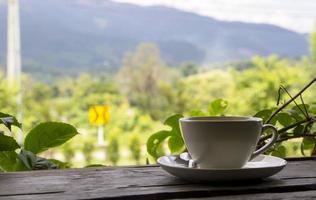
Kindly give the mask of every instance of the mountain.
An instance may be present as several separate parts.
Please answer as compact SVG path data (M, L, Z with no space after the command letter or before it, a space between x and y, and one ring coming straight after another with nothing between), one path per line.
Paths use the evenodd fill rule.
M272 54L289 57L297 57L308 54L308 43L304 35L272 25L221 21L191 13L161 6L144 7L125 3L120 3L104 0L20 0L20 6L22 45L22 50L24 69L32 68L38 70L54 69L73 70L73 69L89 71L94 69L105 69L109 70L118 67L124 54L134 49L141 42L155 42L160 49L163 57L168 63L175 64L187 61L192 61L198 63L207 63L247 59L255 55L265 56ZM6 6L2 3L0 7L0 63L5 63L6 15Z

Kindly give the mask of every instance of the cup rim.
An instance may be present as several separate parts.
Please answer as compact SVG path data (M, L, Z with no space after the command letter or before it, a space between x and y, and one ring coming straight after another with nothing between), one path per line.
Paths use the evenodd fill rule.
M251 121L257 122L261 122L263 121L262 118L247 116L201 116L197 117L186 117L180 118L179 122L219 122L223 123L230 122L253 122Z

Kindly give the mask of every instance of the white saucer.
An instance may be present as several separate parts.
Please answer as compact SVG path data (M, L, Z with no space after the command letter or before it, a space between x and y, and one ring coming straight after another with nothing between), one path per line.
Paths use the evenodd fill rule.
M239 169L204 169L188 167L188 161L181 159L179 155L175 156L171 155L172 156L164 156L160 157L157 161L164 170L173 175L177 177L185 179L191 181L229 181L256 179L260 179L268 177L273 175L277 173L283 169L287 162L283 159L277 157L265 155L260 155L255 158L247 163L243 168ZM181 154L181 157L188 157L187 153L183 153L185 154Z

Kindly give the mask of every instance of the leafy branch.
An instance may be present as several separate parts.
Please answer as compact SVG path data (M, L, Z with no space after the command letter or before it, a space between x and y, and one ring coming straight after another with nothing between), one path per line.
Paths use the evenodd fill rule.
M304 156L305 154L305 150L313 150L311 155L316 154L316 132L313 132L313 126L316 120L316 103L309 105L304 103L303 93L316 82L316 76L296 94L293 97L288 90L284 86L280 86L277 103L279 106L282 92L284 92L291 98L276 109L264 109L256 113L254 116L262 118L265 123L269 123L278 126L279 137L276 142L270 153L284 157L285 155L285 148L281 143L288 140L298 138L303 138L301 145L301 151ZM155 159L161 155L166 154L164 142L169 141L168 147L170 153L179 153L179 151L174 151L175 147L170 143L170 139L175 137L179 138L181 135L178 121L179 117L179 114L168 117L165 124L171 127L171 131L159 131L150 136L150 137L147 141L147 152ZM213 116L224 115L225 112L228 105L227 101L221 99L217 99L209 104L207 111L199 110L194 110L189 112L189 116ZM265 141L271 137L271 134L265 133L260 139L258 143L258 147L264 145ZM184 151L185 149L182 138L180 138L176 149ZM296 105L290 109L286 109L292 102ZM172 119L173 123L166 123ZM297 103L298 97L301 103Z
M316 138L316 133L311 133L313 134L302 134L294 136L291 136L284 138L276 140L277 144L278 143L289 140L290 139L292 139L304 137Z
M316 82L316 77L311 81L298 92L297 94L290 98L290 100L289 100L285 103L272 113L272 115L267 119L265 123L269 123L277 114L291 103L291 102L295 101L295 99L302 95L302 93L306 90ZM279 94L279 98L280 100L280 96Z
M294 128L300 125L310 122L314 122L315 120L316 114L315 116L306 118L306 119L300 121L283 128L279 129L278 132L281 136L284 132L285 133L289 130ZM270 133L269 135L266 135L260 138L259 143L260 143L270 138L271 137Z
M37 154L42 152L50 148L58 146L66 142L79 133L76 128L71 125L65 123L57 122L46 122L38 125L33 128L27 135L24 142L24 147L20 147L13 137L5 135L5 133L0 131L0 171L21 171L28 170L51 169L62 168L67 167L67 164L57 160L52 159L48 159L40 157ZM10 115L4 113L0 113L0 124L3 124L8 130L11 134L12 129L10 128L13 126L20 128L22 127L16 118Z
M287 125L282 128L278 130L279 134L279 138L276 143L281 143L281 142L296 138L306 138L313 141L314 145L309 145L313 147L312 156L316 148L316 133L311 133L313 125L316 120L316 111L309 111L308 106L304 101L302 96L304 91L305 91L310 87L316 82L316 78L314 78L297 93L296 95L292 96L287 89L282 85L279 90L278 103L279 104L281 96L281 91L283 91L291 98L283 104L274 111L267 119L264 123L272 123L278 121L278 115L288 106L293 102L295 105L294 109L287 110L287 114L288 119L295 118L295 122ZM263 146L266 139L270 138L271 134L268 134L260 138L258 145ZM300 120L296 120L300 115L296 112L298 112L305 117ZM298 104L296 101L299 97L301 104ZM301 149L304 145L304 139L301 145ZM293 130L292 132L288 132L289 130ZM302 151L302 152L304 156L304 151Z

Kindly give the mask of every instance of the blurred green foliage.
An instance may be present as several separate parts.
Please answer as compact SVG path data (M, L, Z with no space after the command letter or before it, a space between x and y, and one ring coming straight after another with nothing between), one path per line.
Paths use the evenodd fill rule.
M316 62L310 57L305 57L298 59L280 58L274 55L265 58L258 56L247 62L234 63L230 66L221 68L203 67L188 63L178 66L168 66L161 58L158 48L151 44L142 44L133 52L127 54L123 60L121 68L116 75L108 75L100 72L98 76L84 73L76 77L63 77L47 83L36 79L29 74L24 74L22 87L23 105L23 116L22 123L26 134L32 127L44 121L62 121L74 125L81 134L59 148L53 148L39 155L47 156L70 163L72 167L81 167L87 164L98 163L107 165L140 164L145 164L146 158L146 142L151 134L164 128L162 121L175 113L182 113L189 116L191 111L196 115L214 114L215 113L231 115L245 115L252 116L262 109L275 108L278 97L279 85L284 85L292 95L316 75ZM89 124L88 115L89 106L106 104L110 106L110 122L103 128L106 137L105 146L98 146L97 141L97 127ZM9 113L16 116L17 112L16 100L17 92L7 87L4 75L0 71L0 106L2 112ZM279 148L281 152L285 151L287 156L302 156L300 147L295 139L293 141L285 142ZM309 104L315 103L316 95L314 85L304 93L304 100ZM215 102L213 106L208 104L217 99L225 99L225 101ZM282 101L288 99L287 95L282 92L281 97ZM173 151L177 152L181 150L180 146ZM280 120L281 125L288 122ZM157 153L164 149L163 145ZM307 140L305 147L309 145ZM177 143L178 141L170 140Z
M129 149L131 153L132 157L136 162L136 164L139 164L140 163L141 155L141 148L142 146L141 141L140 134L135 133L133 134L132 134L129 140L130 141L129 145Z
M115 132L110 133L108 139L108 144L106 154L108 156L108 160L114 165L116 165L120 158L120 154L118 133L114 131Z

